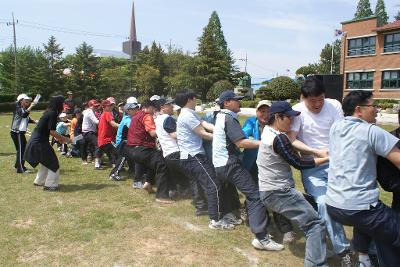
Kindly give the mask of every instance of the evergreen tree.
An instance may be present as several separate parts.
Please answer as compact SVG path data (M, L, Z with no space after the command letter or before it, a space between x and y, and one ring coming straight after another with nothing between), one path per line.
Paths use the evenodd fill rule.
M64 81L63 76L64 62L62 56L64 49L60 47L60 44L57 44L55 37L51 36L48 41L47 44L43 44L44 50L44 56L47 61L47 81L46 85L43 89L43 97L47 99L48 96L53 92L60 92L64 91Z
M358 19L368 17L373 15L373 12L372 12L369 0L359 0L357 7L356 14L355 12L354 19Z
M210 18L207 26L203 29L203 33L199 40L198 55L199 63L197 66L197 75L196 79L198 83L198 91L204 101L207 97L207 93L215 82L222 80L232 80L233 63L223 35L219 19L217 13L213 12Z
M384 0L377 0L375 11L375 16L377 16L378 24L378 26L380 26L388 23L388 19L389 19L388 15L385 9L385 5Z
M396 16L395 14L395 18L394 16L395 20L400 20L400 11L399 10Z
M317 72L320 74L330 74L331 65L332 53L332 44L327 43L325 46L322 50L320 54L320 61L318 65L317 66ZM333 74L339 74L340 70L341 47L341 39L340 41L339 39L334 42L333 47Z

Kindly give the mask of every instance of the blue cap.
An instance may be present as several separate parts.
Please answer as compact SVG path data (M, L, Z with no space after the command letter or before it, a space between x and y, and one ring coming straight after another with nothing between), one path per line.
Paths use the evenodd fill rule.
M244 98L244 96L239 96L232 91L230 90L226 91L225 91L219 96L219 100L218 103L223 105L224 101L235 99L233 100L240 100Z
M269 113L270 115L278 113L283 113L287 115L292 117L300 115L301 112L293 110L291 106L288 102L284 101L276 101L278 102L273 102L269 110Z

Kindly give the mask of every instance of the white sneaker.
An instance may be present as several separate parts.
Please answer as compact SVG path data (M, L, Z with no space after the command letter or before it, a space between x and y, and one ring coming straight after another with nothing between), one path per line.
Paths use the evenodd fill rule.
M271 239L270 235L267 235L265 239L261 240L258 240L256 237L252 242L252 244L254 248L261 250L275 251L279 251L284 249L284 246L281 244L277 243L273 240Z
M242 219L238 218L232 213L228 213L223 216L222 221L223 219L226 223L235 225L239 225L243 223Z
M283 243L293 243L295 240L295 233L292 231L284 233L283 239Z
M230 230L234 229L234 225L232 224L230 224L225 221L221 219L222 220L217 221L213 220L210 221L209 226L210 229L225 230Z

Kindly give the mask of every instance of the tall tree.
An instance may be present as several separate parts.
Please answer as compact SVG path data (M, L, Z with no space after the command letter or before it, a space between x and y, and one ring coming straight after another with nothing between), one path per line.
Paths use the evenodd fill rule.
M389 19L388 15L385 9L385 5L384 0L377 0L375 11L375 16L377 16L378 24L378 26L380 26L388 23L388 19Z
M356 14L355 12L354 19L359 19L371 16L373 15L373 13L371 9L370 1L368 0L359 0L357 7Z
M397 14L396 14L394 18L396 19L394 20L400 20L400 12L399 10Z
M51 36L46 44L42 44L44 49L43 54L47 61L47 80L46 87L43 88L43 94L46 99L53 91L60 92L64 91L64 81L63 77L64 63L62 55L64 49L60 47L60 44L57 44L55 36Z
M218 16L216 12L213 12L206 27L203 29L203 33L199 40L198 53L199 61L199 65L197 65L197 76L199 84L198 91L204 101L207 97L207 93L215 82L222 80L231 80L232 74L233 64L232 60L228 57L229 53L222 31Z
M332 57L332 44L327 43L325 46L322 50L320 54L320 61L318 65L317 66L317 70L319 74L330 74ZM333 47L333 74L339 74L340 70L341 48L341 39L340 41L339 39L334 42Z

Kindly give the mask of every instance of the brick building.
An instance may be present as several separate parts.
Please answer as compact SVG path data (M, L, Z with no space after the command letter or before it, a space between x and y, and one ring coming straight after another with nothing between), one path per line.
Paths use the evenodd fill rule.
M342 40L341 63L340 70L343 75L343 81L344 95L351 90L361 89L373 91L375 98L383 98L400 99L400 20L378 27L376 16L366 18L342 22L342 29L343 35Z

